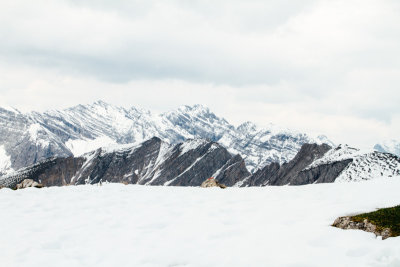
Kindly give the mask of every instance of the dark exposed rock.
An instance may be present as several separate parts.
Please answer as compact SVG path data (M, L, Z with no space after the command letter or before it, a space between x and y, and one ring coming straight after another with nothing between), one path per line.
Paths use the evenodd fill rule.
M387 237L391 237L391 232L389 228L385 228L381 231L377 230L377 227L366 219L365 219L361 222L356 222L352 220L350 216L346 216L344 217L340 217L336 219L332 225L332 226L343 229L357 229L373 233L377 236L382 236L383 240L389 238Z
M341 173L352 161L352 159L348 159L344 160L326 164L320 165L316 167L304 170L298 173L290 182L291 185L300 185L316 183L330 183L334 182Z
M278 163L273 163L260 170L259 170L247 179L245 181L241 186L254 186L295 184L297 185L311 183L317 181L321 178L321 182L325 181L330 182L334 181L338 174L339 166L336 166L335 171L331 171L331 166L327 166L325 170L319 170L305 171L304 169L317 159L321 158L325 153L332 148L326 144L319 145L315 144L304 144L293 160L282 165Z
M239 182L243 180L247 177L251 175L251 173L247 171L245 163L242 157L238 154L231 159L222 167L220 172L216 175L215 179L219 182L227 186L232 186Z

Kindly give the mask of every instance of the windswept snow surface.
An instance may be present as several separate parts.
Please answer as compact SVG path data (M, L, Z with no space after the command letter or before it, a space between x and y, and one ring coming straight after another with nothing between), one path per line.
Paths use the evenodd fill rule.
M15 191L4 189L0 190L0 209L3 215L0 221L0 257L2 266L59 266L237 266L400 266L400 236L382 241L373 234L357 230L341 230L330 226L337 217L400 204L400 176L357 183L319 184L294 187L230 188L225 190L183 187L157 187L115 184L96 186L89 185L38 189L32 188Z

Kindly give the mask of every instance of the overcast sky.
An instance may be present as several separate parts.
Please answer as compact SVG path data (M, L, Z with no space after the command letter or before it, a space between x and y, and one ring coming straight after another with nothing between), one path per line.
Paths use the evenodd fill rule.
M313 134L324 134L337 143L346 143L360 147L370 147L384 139L400 139L400 0L336 0L208 1L200 1L68 0L63 1L29 0L1 0L0 5L0 105L14 106L24 111L66 107L101 99L116 105L140 107L160 112L186 104L203 104L235 125L248 120L261 125L272 123Z

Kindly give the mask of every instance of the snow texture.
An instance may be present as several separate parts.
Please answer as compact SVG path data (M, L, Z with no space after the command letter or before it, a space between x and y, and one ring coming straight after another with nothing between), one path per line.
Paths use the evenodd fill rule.
M154 187L133 185L107 184L100 186L87 185L70 187L54 187L41 189L31 188L15 191L4 189L0 190L0 209L4 215L0 221L0 251L1 265L10 267L23 266L37 267L48 266L97 266L303 266L400 266L400 236L382 241L373 234L357 230L343 230L330 226L337 217L400 204L400 177L357 183L319 184L296 187L284 187L211 189L183 187Z

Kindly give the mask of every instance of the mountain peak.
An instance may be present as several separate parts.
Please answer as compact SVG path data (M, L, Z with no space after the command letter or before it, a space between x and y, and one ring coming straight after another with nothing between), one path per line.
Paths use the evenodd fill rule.
M19 110L13 107L9 106L0 106L0 112L1 110L3 111L15 113L21 113Z
M193 105L184 105L179 107L178 110L182 112L186 112L199 113L212 113L209 108L200 104L197 104Z
M248 132L255 132L257 129L256 123L255 125L254 123L250 121L247 121L243 123L236 128L237 130L241 132L245 131Z
M400 142L395 140L386 140L374 146L374 149L380 152L383 152L395 154L395 155L400 156Z
M109 106L110 104L102 100L98 100L94 102L93 101L93 105L105 106Z

